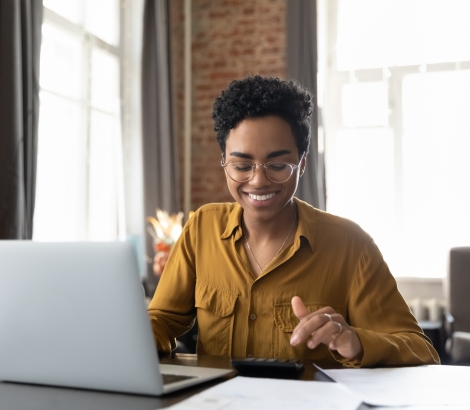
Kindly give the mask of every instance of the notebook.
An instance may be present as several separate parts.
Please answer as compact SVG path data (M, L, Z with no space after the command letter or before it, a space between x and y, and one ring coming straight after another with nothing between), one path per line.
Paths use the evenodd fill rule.
M229 374L232 370L160 364L153 337L142 290L133 246L127 242L87 243L44 243L28 241L0 241L0 380L5 381L150 395L160 395ZM164 383L164 379L171 379L169 383Z

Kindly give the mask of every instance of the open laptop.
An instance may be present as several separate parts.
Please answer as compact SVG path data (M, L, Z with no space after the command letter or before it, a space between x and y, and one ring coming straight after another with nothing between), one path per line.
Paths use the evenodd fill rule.
M233 370L159 364L157 353L146 308L133 247L130 243L121 242L105 243L42 243L27 241L0 241L0 380L5 381L152 395L161 395L228 374ZM164 383L167 378L172 382Z

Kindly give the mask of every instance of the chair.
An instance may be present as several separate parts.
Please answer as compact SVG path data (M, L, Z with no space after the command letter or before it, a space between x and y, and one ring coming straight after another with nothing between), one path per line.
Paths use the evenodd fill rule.
M447 336L448 336L446 350L450 357L451 364L461 364L470 365L470 247L458 247L450 249L448 270L444 286L446 301L446 308L445 317Z

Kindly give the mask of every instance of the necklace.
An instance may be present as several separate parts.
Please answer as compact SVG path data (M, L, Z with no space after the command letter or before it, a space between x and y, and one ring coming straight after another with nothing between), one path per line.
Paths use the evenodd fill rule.
M260 271L261 272L262 272L273 262L283 249L291 233L296 221L297 217L297 209L296 212L293 223L286 238L280 248L275 255L271 261L262 269L258 262L257 261L251 248L248 242L246 235L245 236L245 240L248 248L254 260Z

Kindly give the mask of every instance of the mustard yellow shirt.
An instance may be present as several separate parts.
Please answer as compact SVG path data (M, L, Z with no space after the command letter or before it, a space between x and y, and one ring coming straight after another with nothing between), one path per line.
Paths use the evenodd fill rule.
M173 248L152 301L149 306L149 313L158 350L168 352L175 347L174 339L190 329L196 316L199 328L198 354L306 359L340 361L346 366L357 367L432 364L439 363L439 357L413 316L397 288L396 282L375 243L360 227L351 221L319 210L295 198L298 209L299 221L293 244L282 251L259 277L254 276L243 244L241 219L243 210L238 203L211 204L201 207L186 224L182 234ZM328 305L342 315L357 332L363 346L363 360L347 360L323 344L312 350L305 346L290 346L290 337L298 322L289 303L294 295L300 296L311 312Z

